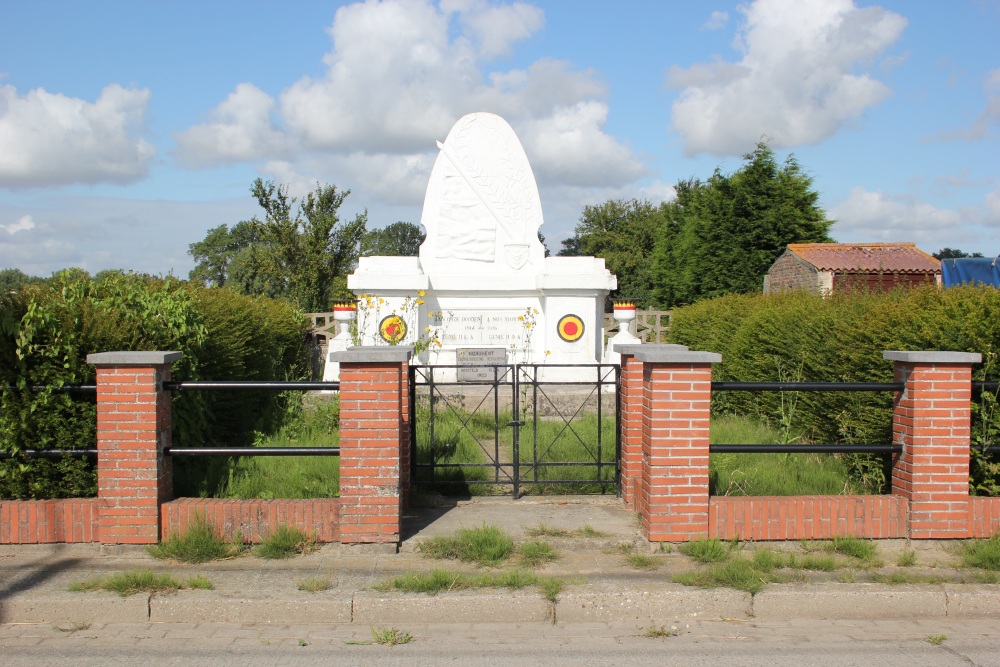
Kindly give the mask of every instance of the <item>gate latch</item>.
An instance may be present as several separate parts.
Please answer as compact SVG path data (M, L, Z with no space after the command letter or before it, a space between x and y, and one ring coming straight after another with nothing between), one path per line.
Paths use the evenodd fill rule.
M513 427L515 426L519 427L522 427L526 425L526 421L512 421L505 424L509 427Z

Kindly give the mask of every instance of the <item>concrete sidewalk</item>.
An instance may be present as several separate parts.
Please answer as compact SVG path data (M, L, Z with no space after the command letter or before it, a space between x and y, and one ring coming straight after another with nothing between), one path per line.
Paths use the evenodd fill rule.
M399 553L393 547L327 545L308 555L279 561L248 557L196 565L160 561L149 556L143 548L90 545L0 546L0 623L286 623L541 623L607 622L657 626L694 620L755 618L760 620L819 619L1000 618L1000 585L958 583L971 574L957 569L949 545L937 543L880 542L881 573L931 574L949 583L893 585L870 583L843 583L845 571L826 573L795 571L793 583L769 584L756 595L730 589L699 589L671 583L671 575L698 567L676 551L664 553L642 539L634 515L613 498L568 496L533 498L481 498L410 512ZM518 591L487 589L441 593L435 596L375 591L373 586L395 576L434 569L475 572L483 570L464 563L428 559L419 553L420 543L436 535L451 535L459 528L475 528L486 524L501 527L519 542L530 539L529 530L540 527L573 532L570 536L540 537L557 549L561 558L534 571L541 575L564 578L566 586L554 602L545 599L537 588ZM145 569L169 573L182 582L195 575L205 575L215 590L182 590L172 594L120 596L103 592L69 593L69 584L126 570ZM625 552L652 554L657 568L639 571L628 565ZM915 567L897 568L896 554L910 547L918 553ZM298 590L299 584L307 579L326 579L331 587L316 593ZM859 582L872 575L871 570L850 574ZM772 548L801 549L799 544L768 545Z

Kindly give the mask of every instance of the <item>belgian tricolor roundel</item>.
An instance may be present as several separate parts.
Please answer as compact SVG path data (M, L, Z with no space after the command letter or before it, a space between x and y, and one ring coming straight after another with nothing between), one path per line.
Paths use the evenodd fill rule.
M563 317L559 320L557 327L558 335L563 341L570 342L574 342L578 340L583 336L584 330L584 324L582 320L579 316L570 314Z
M398 315L392 314L382 319L379 326L379 332L382 339L389 343L398 343L406 336L407 328L405 321Z

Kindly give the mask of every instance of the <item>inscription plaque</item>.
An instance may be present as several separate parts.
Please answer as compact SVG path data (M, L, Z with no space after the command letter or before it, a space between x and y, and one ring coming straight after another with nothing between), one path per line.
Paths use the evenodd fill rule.
M491 381L504 375L504 370L496 371L491 366L506 365L506 350L499 348L458 348L456 356L458 365L457 376L458 382Z

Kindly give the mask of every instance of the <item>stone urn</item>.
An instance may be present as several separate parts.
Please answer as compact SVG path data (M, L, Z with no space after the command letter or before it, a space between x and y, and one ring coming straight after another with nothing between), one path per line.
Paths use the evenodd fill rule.
M350 337L350 322L356 318L356 308L355 304L347 303L335 303L333 306L333 318L339 325L339 330L336 338Z
M613 316L618 323L618 331L632 334L631 324L636 318L637 307L634 302L626 301L614 302Z

